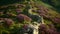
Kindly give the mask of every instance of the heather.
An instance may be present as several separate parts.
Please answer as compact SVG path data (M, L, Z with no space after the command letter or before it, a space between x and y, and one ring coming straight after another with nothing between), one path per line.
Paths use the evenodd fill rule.
M56 7L59 7L58 1L56 1L52 0L54 1L54 3L50 3L53 1L51 0L49 4L48 0L47 1L46 3L46 0L18 0L14 1L14 2L10 0L10 2L6 4L5 4L0 1L2 4L0 4L0 34L38 34L36 33L41 34L60 34L60 14L58 9L60 9ZM3 1L4 1L5 0L3 0ZM7 2L8 2L8 1L7 0ZM10 3L11 2L13 3ZM53 5L52 6L52 4L53 4Z

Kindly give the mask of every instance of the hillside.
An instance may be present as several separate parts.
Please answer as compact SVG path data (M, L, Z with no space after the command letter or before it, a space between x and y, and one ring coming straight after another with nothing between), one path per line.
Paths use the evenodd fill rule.
M31 34L33 33L36 34L38 32L39 34L60 34L60 10L59 10L60 8L56 8L59 7L59 4L56 4L56 6L55 5L51 5L55 3L51 3L51 2L49 3L48 0L47 0L47 3L46 0L43 1L43 0L14 0L12 1L12 0L10 0L8 1L6 0L7 1L1 0L0 2L2 3L0 3L0 34L25 34L25 33ZM3 2L8 2L4 4ZM34 30L37 30L36 32ZM51 0L52 1L52 0ZM10 1L10 2L9 2ZM55 1L54 1L55 2ZM50 4L51 3L51 4Z

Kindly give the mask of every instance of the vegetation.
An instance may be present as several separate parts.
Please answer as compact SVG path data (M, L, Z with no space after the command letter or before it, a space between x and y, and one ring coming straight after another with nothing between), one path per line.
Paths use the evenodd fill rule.
M0 34L23 34L25 31L22 31L25 30L25 28L28 28L28 25L27 24L33 24L34 25L35 24L36 25L37 22L38 24L41 24L39 25L39 34L60 34L60 4L59 4L59 0L9 0L9 1L8 0L0 0ZM43 18L44 21L44 24L41 23L42 20L40 19ZM36 23L33 23L33 22L36 22ZM29 31L30 32L30 31ZM30 33L31 34L31 33Z

